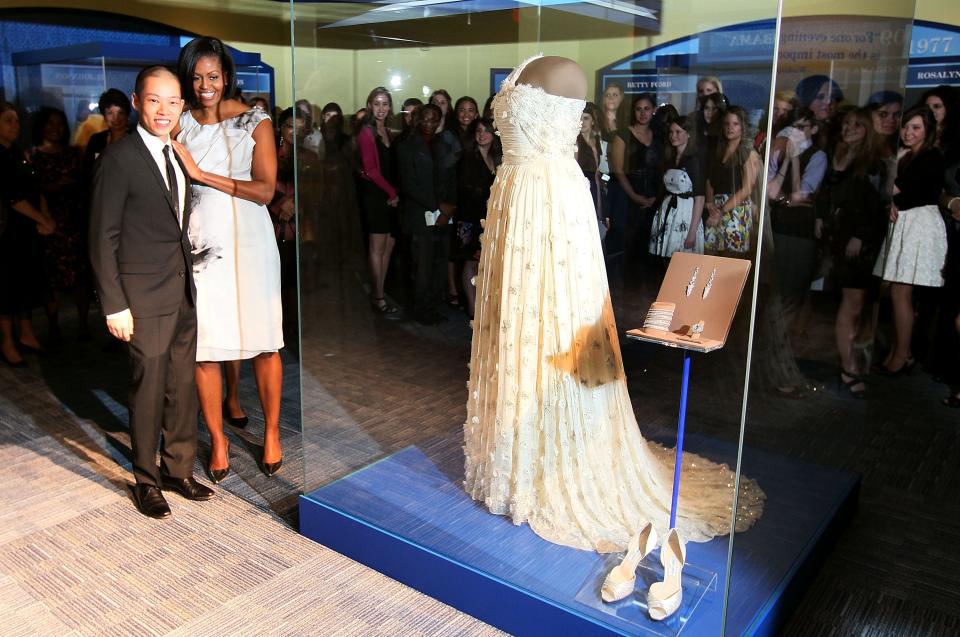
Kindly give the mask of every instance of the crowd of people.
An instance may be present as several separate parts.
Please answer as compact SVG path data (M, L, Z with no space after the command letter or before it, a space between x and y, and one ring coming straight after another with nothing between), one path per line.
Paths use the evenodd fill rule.
M425 103L416 97L404 101L397 113L390 90L375 86L360 109L347 122L341 105L331 102L316 110L306 99L279 114L280 150L296 147L301 204L297 222L302 246L301 258L307 262L322 256L315 243L324 242L324 250L331 248L328 233L340 233L338 243L353 244L354 237L343 237L343 229L361 232L366 252L371 312L388 320L411 319L429 326L448 320L444 305L459 307L472 316L475 287L472 282L479 259L479 240L488 194L503 155L490 111L481 112L477 101L467 95L455 101L441 88ZM271 208L277 232L284 221L276 204L283 199L280 193ZM324 175L350 173L353 179L331 180ZM284 287L295 285L295 271L286 273ZM395 281L392 295L387 293L388 281ZM356 216L358 225L344 220Z
M903 95L879 90L861 106L846 101L840 86L828 76L815 75L775 94L770 139L766 120L751 124L746 110L728 100L720 77L700 77L695 111L684 115L649 92L627 96L617 83L606 85L600 104L586 103L575 151L596 207L598 240L602 241L612 285L655 293L671 255L681 250L754 260L762 245L761 286L766 314L758 333L765 358L763 379L779 396L803 397L805 381L794 360L788 336L811 299L810 289L834 289L840 300L835 322L839 385L853 397L866 397L868 373L906 375L921 358L935 375L956 387L960 298L956 295L960 206L957 171L960 160L960 100L957 89L945 86L930 89L903 115ZM437 307L446 302L472 317L474 285L486 199L502 155L488 98L482 109L476 99L436 90L426 101L408 98L395 116L391 92L378 86L346 123L341 106L331 103L317 111L303 99L297 104L304 157L328 161L333 152L354 172L356 199L368 247L371 309L389 319L409 318L429 325L448 319ZM322 193L315 208L302 210L301 228L317 228L330 213ZM892 338L882 357L872 354L884 348L885 298L890 297ZM399 281L401 303L386 294L388 274ZM769 219L761 236L759 218L765 184ZM960 395L951 394L943 404L960 406ZM769 164L762 165L769 144Z
M600 104L586 103L575 153L591 193L612 284L655 291L673 252L684 251L753 259L762 245L761 273L770 319L761 322L760 335L775 351L770 360L790 360L788 330L809 301L811 286L834 286L840 299L835 329L840 385L854 397L866 396L868 368L859 351L880 333L878 305L889 289L893 335L888 350L872 371L889 375L908 374L921 359L946 382L957 383L960 319L960 100L957 89L943 86L929 90L903 114L903 96L893 91L878 91L863 105L848 103L839 84L819 74L775 94L770 138L765 121L751 125L746 110L729 101L717 76L698 79L696 109L685 115L648 92L628 96L617 83L605 85ZM230 99L229 116L255 140L240 190L218 190L231 200L266 204L278 253L282 327L271 310L263 346L254 355L259 385L274 389L261 396L272 415L279 404L278 342L296 340L297 241L305 264L324 256L318 246L335 234L340 245L363 241L369 276L369 309L380 318L434 325L450 318L449 305L471 318L487 198L503 156L490 103L436 89L426 100L408 98L396 109L392 92L377 86L349 118L337 102L317 108L304 99L282 111L273 111L263 97L246 103L221 80L230 62L219 54L194 59L194 64L216 58L209 83L199 72L200 86L216 97L216 114L193 83L183 92L195 106L176 133L182 143L224 120L222 103ZM104 150L131 134L131 105L124 90L110 89L98 101L104 127L82 147L72 146L66 114L47 106L32 114L29 151L22 151L18 108L0 102L0 161L5 211L0 253L5 276L0 294L0 353L8 366L24 366L24 354L59 345L58 308L71 298L79 314L77 339L90 338L88 315L96 294L88 254L88 201L95 162ZM224 471L228 450L218 424L245 422L236 391L239 364L226 362L227 399L220 397L222 353L215 344L197 374L205 416L216 438L212 471ZM803 381L793 364L778 363L765 377L784 396L801 396ZM222 306L226 288L218 282L201 287L200 308L207 297ZM38 339L31 311L44 309L48 323L46 341ZM759 233L763 176L770 220ZM952 393L944 404L960 407L960 394ZM269 456L279 458L276 435ZM209 247L193 247L210 258ZM259 224L243 232L262 233Z

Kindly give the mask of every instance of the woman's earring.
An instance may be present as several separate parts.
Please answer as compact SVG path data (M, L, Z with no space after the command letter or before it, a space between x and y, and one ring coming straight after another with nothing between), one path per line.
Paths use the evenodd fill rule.
M699 266L696 266L692 274L691 278L686 287L686 296L689 297L692 293L695 283L697 277L699 272Z
M717 273L717 268L714 268L711 273L705 286L703 290L702 297L704 299L706 299L712 287L713 282Z

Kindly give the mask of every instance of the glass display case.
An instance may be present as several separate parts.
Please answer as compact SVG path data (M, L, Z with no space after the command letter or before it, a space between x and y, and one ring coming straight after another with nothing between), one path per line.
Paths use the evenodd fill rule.
M819 559L856 506L860 481L855 465L809 451L805 433L866 417L862 402L851 401L849 375L836 391L833 321L843 296L826 269L832 249L822 226L837 212L800 186L812 161L826 175L850 112L872 118L905 87L913 2L895 2L873 16L838 16L832 4L758 1L733 6L685 0L676 2L292 3L294 99L304 115L287 117L303 129L292 153L296 164L303 441L302 532L311 538L500 628L517 634L773 634L814 573ZM550 195L525 209L504 202L482 224L469 216L466 165L486 143L507 150L492 185L495 196L519 178L513 133L489 143L469 120L484 113L515 67L538 53L575 60L587 77L588 120L598 127L609 162L578 161L596 207L581 236L548 223L537 232L502 237L511 214L558 223ZM605 280L591 279L589 269L570 275L570 289L595 303L579 308L569 342L546 341L559 299L550 292L511 307L512 285L476 305L493 267L510 270L505 256L483 260L491 236L525 242L513 252L564 237L581 252L601 251ZM664 541L671 526L687 529L679 608L662 619L648 601L652 584L673 578L662 547L644 556L626 598L605 602L604 583L623 558L628 538L649 520ZM577 380L558 395L545 384L523 396L522 378L555 373L543 367L615 321L623 372L584 385L582 356L564 370ZM742 291L716 348L685 346L715 328L681 313L733 262L749 262ZM489 362L470 341L490 325L501 333L502 394L525 399L535 410L505 424L480 408L479 388L489 388L468 365ZM543 409L623 387L632 407L612 429L585 416L544 417ZM670 260L669 231L676 250L700 251L728 259L693 266L685 286L663 287ZM464 204L447 229L435 225L443 206L414 202L449 176ZM668 339L630 338L651 321L650 305L677 297ZM563 257L523 266L518 287L556 279ZM890 150L877 158L885 179L871 182L881 200L892 192L896 138L887 132ZM609 542L582 546L600 512L616 508ZM666 227L666 218L703 195L703 209L686 226ZM413 175L422 143L437 182L418 185ZM422 128L429 101L439 105L446 132L431 134ZM474 315L510 307L529 320L530 332L511 331L511 317ZM635 418L638 429L611 446L597 441ZM699 174L697 187L663 181L671 169ZM678 437L682 442L678 505L671 501ZM519 431L533 419L535 452L524 451ZM696 525L704 511L722 510L723 524ZM516 346L516 386L511 386L508 350ZM613 473L604 475L594 456L607 452ZM644 450L626 463L612 457L626 448ZM494 114L492 127L512 117L532 122L517 112ZM623 484L650 491L608 497ZM686 134L691 150L666 154ZM473 472L489 463L497 468L479 482ZM563 127L563 115L544 107L543 115ZM504 485L505 496L484 490L492 483Z

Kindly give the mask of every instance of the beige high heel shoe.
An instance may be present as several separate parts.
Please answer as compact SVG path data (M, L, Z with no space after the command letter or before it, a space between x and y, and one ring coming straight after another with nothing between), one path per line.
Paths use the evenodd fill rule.
M639 533L631 538L628 544L627 552L621 563L612 569L605 578L601 591L601 597L604 602L611 603L625 598L631 594L634 588L636 577L636 570L640 562L656 547L658 537L651 523L647 523Z
M681 577L682 569L685 563L685 544L675 528L670 530L660 549L660 558L664 568L664 580L651 585L648 592L648 612L652 620L663 620L677 611L682 600L682 584Z

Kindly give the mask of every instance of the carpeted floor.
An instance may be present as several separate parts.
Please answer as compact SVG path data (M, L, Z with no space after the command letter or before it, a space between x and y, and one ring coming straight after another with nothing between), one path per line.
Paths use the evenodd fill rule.
M137 513L129 497L129 444L123 400L125 363L122 354L99 351L105 340L79 345L68 342L61 352L30 360L29 370L0 369L0 481L7 486L0 493L0 629L3 636L74 635L492 635L500 632L298 535L295 529L295 499L302 477L297 428L284 427L285 465L278 478L269 479L259 473L254 462L263 421L252 408L249 432L233 432L232 472L213 501L197 504L169 494L173 517L158 522ZM291 390L284 403L287 424L298 421L297 364L289 358L285 367ZM244 378L245 400L255 404L252 382Z

